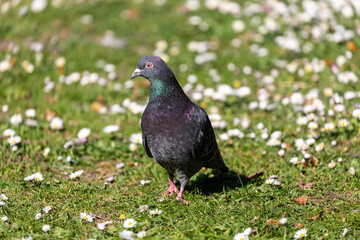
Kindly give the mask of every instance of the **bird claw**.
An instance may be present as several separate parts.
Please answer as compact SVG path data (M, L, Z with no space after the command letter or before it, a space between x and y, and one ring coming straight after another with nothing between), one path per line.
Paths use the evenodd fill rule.
M171 197L174 193L178 193L178 191L175 187L175 189L172 189L170 186L169 189L162 193L165 195L170 195Z
M179 191L177 189L175 184L171 181L170 180L170 185L168 189L164 192L165 195L169 194L171 196L175 193L177 193L178 195Z

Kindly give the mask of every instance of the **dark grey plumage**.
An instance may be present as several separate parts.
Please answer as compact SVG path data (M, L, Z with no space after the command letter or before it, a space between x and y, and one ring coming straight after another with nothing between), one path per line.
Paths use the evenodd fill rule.
M143 56L139 61L136 69L131 77L142 76L149 80L150 84L150 93L149 102L142 116L141 123L143 142L144 147L148 156L154 158L162 167L166 169L170 179L170 186L167 192L171 194L177 191L176 187L173 182L174 174L176 170L180 184L180 191L177 198L181 199L184 188L191 177L203 167L214 168L223 171L229 170L224 163L218 148L211 123L205 111L200 107L192 102L186 95L178 83L172 71L168 66L161 58L153 56Z

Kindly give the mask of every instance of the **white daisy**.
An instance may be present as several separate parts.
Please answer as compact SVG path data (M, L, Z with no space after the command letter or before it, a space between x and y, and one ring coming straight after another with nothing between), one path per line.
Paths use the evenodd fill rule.
M279 224L282 225L286 225L287 223L287 218L282 218L279 220Z
M135 144L142 144L142 134L140 133L135 133L130 136L130 141Z
M124 230L119 232L120 238L127 240L131 240L134 239L133 236L133 232L128 230Z
M307 230L308 229L304 228L299 230L295 233L294 238L295 239L305 238L307 235Z
M339 127L347 127L349 125L349 121L345 119L340 119L338 123Z
M1 194L0 197L0 199L5 201L9 199L8 198L5 194Z
M43 156L47 157L50 152L50 148L45 148L44 151Z
M233 240L248 240L249 239L248 235L246 235L243 233L238 233L234 236Z
M58 117L56 117L52 119L50 123L50 125L51 129L56 130L62 130L63 128L63 120Z
M15 126L19 126L22 122L22 118L21 114L14 114L10 119L10 123Z
M13 146L21 142L21 137L19 136L13 136L9 138L7 139L9 140L7 140L10 145Z
M328 162L328 167L331 168L335 168L336 166L336 162L332 161L329 163Z
M12 129L7 129L5 130L4 130L3 134L4 136L9 138L14 136L15 135L15 131Z
M315 146L315 150L318 152L322 151L323 150L325 145L324 144L322 141L321 143L320 143Z
M47 206L42 210L46 213L48 213L52 210L51 206Z
M352 113L352 116L356 118L360 119L360 109L354 109Z
M146 180L142 179L141 181L140 179L140 184L143 185L149 184L151 181L152 180Z
M290 159L290 164L291 162L294 166L295 165L299 163L299 159L296 157L294 157Z
M137 222L133 219L129 219L125 220L123 227L124 226L126 228L130 228L135 227L135 226Z
M326 123L324 126L325 131L329 132L333 130L335 126L334 125L333 123Z
M106 223L97 223L97 228L100 230L104 230L106 225L104 224Z
M137 145L133 143L132 142L129 146L130 151L135 151L137 149Z
M66 59L63 57L58 57L55 61L55 66L58 68L63 68L66 62Z
M158 215L162 213L164 211L157 209L153 210L150 210L149 214L150 212L150 215Z
M36 114L36 111L33 109L28 109L25 111L25 115L30 118L34 118Z
M84 170L80 170L78 171L77 171L73 173L72 172L69 176L70 179L78 178L83 174Z
M85 142L89 135L90 135L91 131L92 130L88 128L84 128L82 129L78 132L77 137L83 142Z
M146 237L146 232L145 231L141 231L137 233L137 237L139 238L143 238Z
M104 133L111 133L119 131L119 126L115 125L110 125L106 126L103 130Z
M39 182L44 180L43 175L39 172L38 172L34 174L33 180L37 182Z
M80 216L81 218L89 222L93 222L94 217L90 214L89 214L82 212L81 211Z
M48 232L50 229L50 225L43 225L42 229L44 232Z

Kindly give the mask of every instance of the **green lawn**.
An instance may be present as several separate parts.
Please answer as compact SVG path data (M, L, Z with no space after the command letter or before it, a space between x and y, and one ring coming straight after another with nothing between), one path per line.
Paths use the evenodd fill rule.
M145 230L147 239L230 239L250 226L251 234L245 234L245 239L293 239L298 230L307 228L306 239L360 239L359 147L360 139L360 106L360 36L360 5L355 1L338 9L324 0L313 1L322 9L313 15L311 1L245 1L232 5L227 1L186 1L156 0L118 1L112 0L48 1L44 10L32 12L31 1L14 1L0 1L0 149L0 202L0 239L19 239L31 236L35 239L119 239L122 231L129 230L136 234ZM203 169L191 179L184 194L187 205L161 194L168 188L168 178L165 170L152 159L148 158L141 144L132 141L131 135L141 132L139 121L149 93L147 80L139 78L129 80L140 58L145 55L159 55L168 63L182 86L188 89L187 94L211 115L220 150L230 172L216 178L209 169ZM12 129L22 140L16 144L10 145L5 129ZM92 129L85 143L76 138L82 128ZM43 175L44 180L24 181L26 177L39 172ZM51 119L56 116L62 120L63 128L56 130ZM118 125L119 131L107 134L102 130L109 125ZM264 183L272 175L276 175L280 185ZM14 126L13 114L22 114L22 123ZM136 221L135 227L126 229L123 222L129 219ZM68 176L80 169L85 172L74 180ZM81 218L80 213L92 214L93 222ZM35 109L36 115L28 118L27 109ZM63 146L72 139L75 143L69 149ZM96 224L110 221L103 230ZM151 215L150 210L162 210L159 215ZM249 177L262 169L264 175ZM287 225L278 223L281 218L287 218ZM29 119L36 120L36 126L30 126ZM299 159L296 165L289 161L295 157ZM148 205L148 210L140 211L142 205ZM47 232L42 229L45 224L51 227ZM52 207L47 214L43 210L46 206ZM66 63L60 63L60 57L64 57ZM141 180L151 180L142 186ZM281 136L271 135L280 130ZM311 159L301 161L307 154ZM348 233L342 236L345 227ZM112 175L113 181L106 180Z

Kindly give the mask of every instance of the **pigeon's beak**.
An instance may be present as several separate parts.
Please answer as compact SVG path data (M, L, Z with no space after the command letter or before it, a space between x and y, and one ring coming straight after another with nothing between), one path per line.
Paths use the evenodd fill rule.
M131 76L131 80L132 79L136 77L141 75L142 70L141 70L137 68L136 70L135 68L135 70Z

